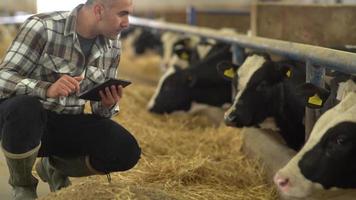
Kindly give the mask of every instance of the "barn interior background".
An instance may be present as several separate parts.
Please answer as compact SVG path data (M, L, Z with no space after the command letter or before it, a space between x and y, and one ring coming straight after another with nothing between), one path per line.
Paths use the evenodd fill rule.
M159 78L162 74L160 67L161 56L153 52L148 52L143 55L134 56L127 45L120 66L120 76L135 81L125 93L125 97L120 104L122 110L121 114L114 119L132 131L138 139L143 149L143 156L139 164L134 170L113 175L113 182L109 184L104 177L97 176L79 179L74 179L74 185L55 194L50 194L46 185L41 183L39 187L39 193L42 199L193 199L244 199L248 200L265 199L271 200L279 198L263 166L257 160L247 157L242 150L243 142L239 129L230 128L221 123L217 123L213 115L217 115L218 111L209 114L202 112L192 114L180 113L160 116L147 113L146 106L155 89ZM219 29L229 27L240 33L334 48L356 44L356 35L351 33L355 33L356 27L354 20L356 16L356 0L263 0L259 1L241 0L166 0L162 1L154 0L134 0L135 8L133 15L143 17L178 23L187 23L189 8L193 7L197 10L196 25ZM0 3L0 16L4 17L31 14L56 10L69 10L79 3L86 2L84 0L3 0ZM15 35L19 25L9 23L0 26L0 58L3 56ZM8 199L10 189L7 184L8 174L4 160L1 154L0 163L0 199Z

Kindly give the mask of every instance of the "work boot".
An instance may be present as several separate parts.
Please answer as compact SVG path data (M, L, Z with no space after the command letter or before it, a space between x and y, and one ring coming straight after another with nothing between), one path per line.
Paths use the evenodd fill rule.
M23 158L17 158L15 154L8 153L4 151L6 160L9 170L10 177L9 178L9 183L12 187L12 200L33 200L37 198L36 188L37 188L38 181L32 174L32 168L35 162L37 155L37 150L33 153L27 157ZM18 156L21 157L23 156Z
M43 182L48 182L51 193L59 190L62 188L68 187L71 183L68 177L81 177L93 175L101 173L98 172L91 167L89 163L89 157L85 157L65 158L54 156L50 156L52 157L47 157L41 158L39 162L37 162L36 167L37 173Z
M61 171L57 170L51 165L48 157L42 157L37 163L35 168L38 175L41 179L42 181L47 182L48 182L51 193L61 189L62 188L67 187L72 184L71 183L68 177L60 172Z

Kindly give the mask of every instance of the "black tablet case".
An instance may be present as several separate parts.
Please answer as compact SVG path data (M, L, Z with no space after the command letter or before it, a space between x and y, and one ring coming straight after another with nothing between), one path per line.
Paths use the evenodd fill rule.
M95 85L94 87L79 94L78 97L81 99L96 101L100 101L101 99L99 92L101 89L104 93L105 92L105 88L114 85L120 85L123 87L125 87L132 83L131 82L131 81L120 79L115 79L111 78L100 84Z

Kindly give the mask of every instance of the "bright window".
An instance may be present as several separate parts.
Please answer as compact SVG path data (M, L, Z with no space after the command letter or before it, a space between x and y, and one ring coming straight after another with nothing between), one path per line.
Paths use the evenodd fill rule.
M82 3L83 3L87 0L37 0L37 11L38 13L45 12L56 11L60 11L71 10L79 4Z

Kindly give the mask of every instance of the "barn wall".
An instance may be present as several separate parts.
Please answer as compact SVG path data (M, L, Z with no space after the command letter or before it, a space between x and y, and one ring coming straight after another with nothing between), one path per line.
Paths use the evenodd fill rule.
M29 13L36 13L36 0L1 0L0 3L0 14L3 15L11 15L15 12L22 11Z
M355 22L356 16L356 6L352 5L345 6L331 5L292 5L284 4L280 5L274 4L257 4L252 7L251 16L251 26L253 34L259 36L290 41L310 44L329 47L333 47L348 44L356 44L356 35L352 33L356 32L356 26Z
M237 31L242 33L246 33L250 28L250 15L246 15L224 14L219 14L199 13L198 11L197 18L197 25L202 26L219 29L219 28L228 27L233 28ZM141 12L135 11L134 15L143 17L156 18L161 18L168 22L181 23L187 23L186 10L166 10L164 11L157 11L153 12L151 11Z
M251 4L251 0L218 0L220 1L214 0L193 0L195 1L189 0L165 0L161 1L153 0L140 0L135 2L135 10L140 12L150 10L155 10L153 11L162 10L184 10L187 6L191 5L200 8L231 8L229 9L236 8L241 8L241 6L243 6L247 7Z

